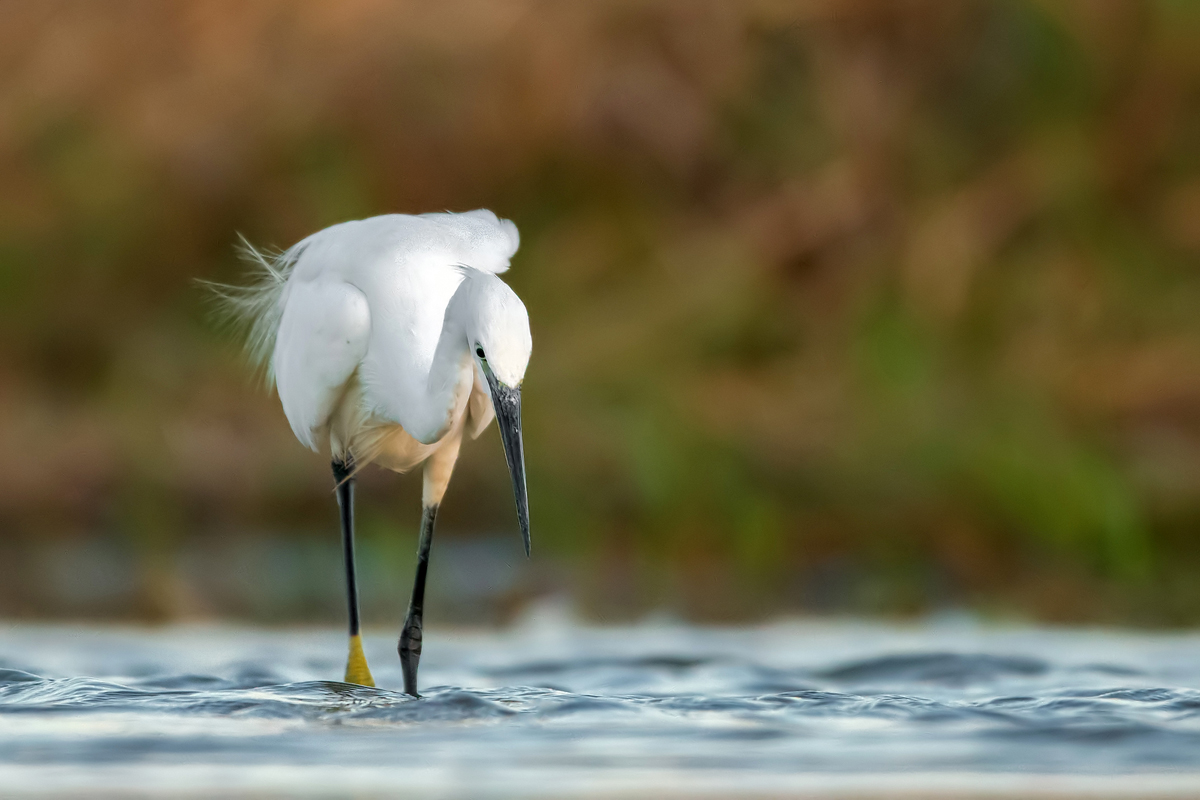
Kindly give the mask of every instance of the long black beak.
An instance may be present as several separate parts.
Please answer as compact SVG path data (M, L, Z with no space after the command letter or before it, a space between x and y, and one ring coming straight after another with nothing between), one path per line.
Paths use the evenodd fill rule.
M490 370L485 370L491 392L494 409L501 435L512 482L518 519L521 529L526 556L530 555L531 545L528 506L521 426L521 396L520 387L509 387L502 384L493 376Z

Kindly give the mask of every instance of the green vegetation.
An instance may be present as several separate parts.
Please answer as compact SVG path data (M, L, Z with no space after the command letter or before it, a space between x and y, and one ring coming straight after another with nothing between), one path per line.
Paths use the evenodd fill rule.
M488 207L519 223L523 244L509 278L532 312L535 346L524 401L535 550L594 616L611 619L661 607L712 620L800 610L908 614L953 607L1046 619L1182 624L1200 619L1200 213L1200 16L1188 2L1058 3L445 4L439 11L363 4L212 6L201 2L60 11L14 2L0 11L0 413L0 612L55 613L33 584L53 547L102 536L135 552L142 586L135 604L112 613L167 617L206 608L179 565L181 548L269 531L307 543L337 534L326 463L295 444L274 398L256 390L229 337L212 324L194 279L238 280L234 232L279 247L336 221L384 212ZM449 538L508 527L512 511L499 444L493 431L466 450L442 518ZM362 482L365 549L401 569L415 536L419 483L376 472Z

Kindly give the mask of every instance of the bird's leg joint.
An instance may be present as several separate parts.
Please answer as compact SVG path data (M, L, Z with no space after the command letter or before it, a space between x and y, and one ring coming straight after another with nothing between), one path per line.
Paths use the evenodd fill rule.
M417 675L423 640L422 617L421 612L410 609L398 643L398 651L402 668L405 692L414 697L419 697L417 689Z
M348 453L340 460L336 458L332 460L332 469L334 476L336 485L340 485L353 476L355 465L354 457Z
M414 616L410 615L401 634L399 645L401 659L412 658L415 663L422 653L423 631L423 623L420 615Z

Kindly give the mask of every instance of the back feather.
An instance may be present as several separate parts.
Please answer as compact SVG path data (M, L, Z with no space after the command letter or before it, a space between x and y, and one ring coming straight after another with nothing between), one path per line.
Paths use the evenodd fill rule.
M424 214L414 217L406 215L388 215L335 225L315 233L284 251L271 252L257 249L240 234L239 256L251 266L252 282L241 287L200 280L212 293L220 316L236 327L245 331L245 347L248 359L263 374L268 386L275 382L272 358L283 309L286 284L297 262L311 243L319 250L321 243L362 241L364 225L373 226L366 230L403 231L400 239L384 237L382 247L399 247L402 253L417 252L432 245L440 247L454 241L462 250L461 255L471 261L470 266L457 265L465 274L473 270L495 274L505 272L519 245L519 235L515 224L485 209L457 213L444 212ZM415 230L411 226L416 219L429 226Z
M220 317L245 332L245 348L249 362L262 372L268 385L275 383L271 360L283 307L283 293L289 276L307 241L303 241L285 251L270 252L258 249L239 233L238 255L251 266L250 275L253 280L248 285L240 286L207 281L200 281L212 294Z

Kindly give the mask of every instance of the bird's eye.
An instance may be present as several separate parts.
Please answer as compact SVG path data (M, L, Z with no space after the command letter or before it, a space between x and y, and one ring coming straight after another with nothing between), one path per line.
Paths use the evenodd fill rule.
M485 355L482 347L477 346L475 352L477 356L481 359L485 359Z

